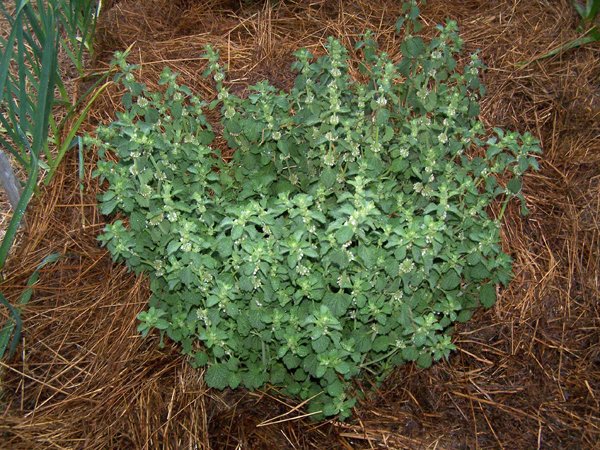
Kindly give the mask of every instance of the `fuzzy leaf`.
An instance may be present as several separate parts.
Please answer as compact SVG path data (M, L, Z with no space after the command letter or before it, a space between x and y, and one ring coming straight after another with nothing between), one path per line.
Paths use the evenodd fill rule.
M489 308L495 304L496 300L496 290L494 284L486 284L482 286L479 292L481 305L482 304L485 308Z
M206 371L204 377L207 386L221 390L225 389L229 385L230 381L230 372L228 368L223 364L211 364Z

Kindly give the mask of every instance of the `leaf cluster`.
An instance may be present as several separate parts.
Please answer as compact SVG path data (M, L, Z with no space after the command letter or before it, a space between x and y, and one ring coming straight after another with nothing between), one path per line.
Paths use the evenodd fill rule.
M358 376L380 381L396 366L413 360L422 368L448 356L454 348L450 336L454 322L468 320L478 306L490 307L495 303L497 285L510 280L511 260L500 248L500 219L489 216L488 208L495 199L521 198L521 174L538 163L530 154L540 150L532 136L496 130L490 135L477 119L481 62L475 54L462 70L455 63L462 44L455 23L449 21L429 43L409 33L402 44L403 59L396 63L378 49L369 32L353 51L362 53L362 82L350 77L348 49L330 37L324 55L316 59L308 50L298 50L293 68L298 74L291 92L279 91L265 81L251 87L247 98L230 93L217 52L208 47L206 74L215 80L219 97L208 106L176 81L176 75L166 68L161 77L162 92L151 92L133 76L133 68L122 63L121 81L128 91L123 100L125 112L87 141L101 149L96 175L109 182L100 200L102 214L119 213L126 218L107 225L100 239L116 260L125 261L133 271L150 275L152 294L148 310L139 315L143 335L154 327L177 343L196 366L207 366L206 381L210 387L257 389L269 382L293 396L311 400L308 409L316 415L348 417L358 396L350 382ZM232 161L224 163L213 143L214 135L203 113L206 108L220 107L223 138L234 151Z

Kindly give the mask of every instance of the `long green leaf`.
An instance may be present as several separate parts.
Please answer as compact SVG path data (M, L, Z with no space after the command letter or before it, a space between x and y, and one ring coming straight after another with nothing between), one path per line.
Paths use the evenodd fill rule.
M61 46L65 51L77 69L80 75L83 75L83 55L86 50L91 54L93 50L92 41L95 32L97 12L97 2L94 0L56 0L57 9L60 13L58 19L62 26L66 31L61 41Z
M1 146L9 152L17 161L21 166L26 167L27 167L28 163L28 161L24 159L20 152L17 150L15 148L12 144L7 141L0 135L0 146Z
M6 82L9 77L10 61L11 63L14 46L14 44L17 32L17 27L14 25L8 38L6 41L6 45L1 59L0 60L0 94L4 93ZM20 19L20 10L17 10L16 19Z
M47 141L49 120L53 99L56 77L58 46L58 36L55 27L54 13L49 5L43 23L46 40L43 44L43 48L39 86L37 94L37 110L29 117L22 101L19 107L19 117L24 125L31 118L33 126L31 132L32 142L31 147L25 133L13 113L11 118L20 136L20 144L29 150L30 156L27 182L16 207L3 240L0 246L0 270L3 268L22 218L36 186L39 173L39 153ZM8 308L11 315L12 321L5 325L0 332L0 357L4 356L11 334L15 331L9 350L9 354L13 355L19 341L22 324L19 311L15 308L0 293L0 302ZM10 45L6 47L0 65L0 92L4 93L5 84L8 77L8 59L12 52L15 38L21 39L17 44L19 52L23 50L22 13L27 5L22 3L15 16L14 27L7 41ZM21 67L19 73L19 91L22 95L26 92L23 80L27 77ZM16 108L12 97L16 91L11 87L8 92L9 110ZM25 291L23 301L28 301L31 295L30 291ZM24 60L22 56L17 59L17 64L23 66Z
M68 123L86 101L90 95L97 91L96 90L111 74L111 70L101 72L93 74L98 77L94 82L77 100L74 104L69 104L70 108L57 126L57 130L62 130Z
M583 21L586 22L592 22L598 14L600 10L600 0L588 0L584 3L574 0L573 5Z
M0 360L4 357L9 342L11 343L9 349L8 358L12 357L20 340L22 325L22 321L20 315L20 309L11 305L0 292L0 302L10 311L12 321L6 322L0 331ZM47 265L55 262L62 256L58 253L52 253L44 258L40 264L36 268L28 280L27 287L20 296L18 304L23 305L27 304L32 297L34 285L39 279L39 273L42 268Z
M27 134L28 130L28 105L29 107L28 97L26 89L26 66L24 62L24 55L26 54L23 36L23 30L19 23L16 27L17 32L16 37L17 47L16 62L18 69L18 91L8 95L10 95L18 100L18 106L19 122L24 133Z
M600 42L600 29L594 27L589 30L582 36L557 47L548 52L529 61L525 62L518 63L517 66L521 68L526 66L533 62L561 54L566 51L592 43L596 42Z
M80 183L80 192L84 192L84 152L83 139L79 136L77 141L78 147L78 172Z
M588 0L589 4L591 1L591 5L588 10L588 20L593 20L596 18L600 11L600 0Z
M87 115L91 107L97 98L106 88L112 84L112 81L107 82L98 89L90 99L76 121L70 126L70 130L67 136L64 140L63 145L61 146L57 155L51 162L49 171L45 181L46 186L50 182L57 168L67 151L71 146L74 138Z
M33 117L32 142L30 153L30 161L28 179L18 204L9 223L7 231L0 247L0 271L4 266L9 250L12 245L17 230L36 185L39 173L39 153L47 141L49 117L53 102L58 49L58 37L55 29L54 14L49 6L47 19L44 24L46 37L48 38L44 44L44 49L42 61L42 68L37 99L37 108ZM16 21L21 20L19 14Z
M22 327L22 322L19 311L18 309L13 307L4 296L4 295L0 293L0 301L10 312L9 322L4 325L0 331L0 358L1 360L4 356L10 341L10 346L8 354L9 358L13 356L19 341ZM11 336L13 335L13 331L16 332L11 342Z
M21 163L26 163L27 159L19 151L20 136L19 132L16 128L17 120L16 121L15 111L25 112L26 102L21 104L19 108L15 103L13 97L15 85L10 79L10 64L13 58L15 41L22 37L22 17L24 9L27 5L27 1L21 1L17 6L13 23L13 27L9 36L6 41L6 45L0 63L0 94L8 102L6 111L12 123L8 123L3 117L2 121L2 125L13 141L15 146L7 146L5 149L15 156ZM23 73L20 67L19 74ZM19 61L19 54L16 59Z
M33 146L34 153L39 156L39 151L43 146L47 139L49 118L53 104L57 65L58 45L58 35L54 28L55 24L52 9L48 7L48 15L46 24L46 37L48 38L44 44L44 49L42 61L42 70L40 80L40 87L38 93L38 100L36 114L34 117L34 126L32 134L34 143Z
M597 29L593 28L584 35L580 37L566 43L536 58L537 59L542 59L554 56L562 53L571 49L575 48L591 43L600 41L600 33Z
M69 96L57 70L57 54L61 42L60 31L61 26L67 31L63 46L81 74L84 48L91 49L90 40L95 27L95 15L90 13L96 3L92 0L50 1L38 0L34 8L29 0L15 0L15 12L9 15L4 3L0 1L0 10L11 26L11 32L6 39L0 37L0 44L4 50L0 58L0 94L6 114L0 117L0 122L8 138L0 137L0 143L27 169L28 178L0 247L0 271L4 266L17 230L36 187L39 176L40 153L48 149L48 135L50 125L58 139L61 135L60 130L55 123L51 113L52 106L57 103L53 92L58 87L63 103L70 108L67 115L72 115L76 107L71 104ZM0 331L0 359L10 344L9 353L13 354L19 341L22 323L19 309L14 307L0 293L0 302L9 309L11 319ZM106 86L102 86L93 95L79 116L65 141L60 145L57 157L48 159L53 162L55 170L95 99ZM28 281L28 287L21 296L20 303L26 303L32 295L32 287L39 277L37 269ZM10 71L12 62L17 67L16 74ZM47 257L38 268L49 262Z

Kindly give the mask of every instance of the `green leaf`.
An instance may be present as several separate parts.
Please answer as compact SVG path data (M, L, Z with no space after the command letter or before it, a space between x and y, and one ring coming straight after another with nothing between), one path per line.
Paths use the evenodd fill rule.
M386 351L391 344L391 341L389 337L385 336L379 336L374 340L373 345L373 350L377 352L382 352Z
M22 324L20 313L18 309L13 307L6 299L3 294L0 293L0 302L9 310L10 314L9 322L4 325L0 331L0 358L4 358L7 348L9 349L8 356L13 357L20 339ZM14 336L11 338L13 331L15 332Z
M386 126L385 129L383 137L381 138L381 142L385 143L390 141L393 139L394 135L394 129L390 126Z
M349 363L345 361L340 361L340 362L336 364L335 369L339 374L344 375L345 375L350 372L351 367Z
M425 49L425 45L423 39L417 37L413 37L407 39L404 44L403 47L408 56L413 57L418 57L423 53Z
M336 181L337 175L336 171L328 168L329 169L324 169L322 173L321 174L321 182L324 184L322 185L329 188L335 185Z
M429 112L433 111L436 108L437 104L437 96L435 92L430 92L425 98L423 102L425 109Z
M374 250L372 247L361 245L358 248L357 253L362 261L366 268L372 268L376 263L376 255Z
M201 145L207 145L211 144L214 138L214 133L208 130L201 131L203 132L198 133L198 140Z
M288 369L293 369L297 368L300 364L301 361L299 357L290 353L288 353L283 357L283 361L285 365Z
M283 365L279 364L274 364L270 372L271 374L270 382L273 384L282 384L289 375L286 369Z
M181 242L178 240L172 240L168 245L166 249L167 253L167 255L173 254L175 252L181 247Z
M204 376L204 380L207 386L221 390L222 390L229 386L231 373L227 367L223 364L217 363L219 364L213 364L207 368Z
M337 249L330 252L328 256L332 263L336 264L340 269L344 269L348 266L349 262L348 256L347 255L344 251L340 249Z
M341 396L344 392L345 391L344 384L338 380L336 380L332 383L327 384L327 393L333 397L337 397Z
M349 305L350 307L351 300L348 296L342 293L337 293L327 292L323 300L323 304L328 307L332 314L336 317L341 317L347 312Z
M481 287L479 292L479 296L481 304L486 308L490 308L495 304L496 300L496 290L494 284L486 284Z
M195 366L196 367L201 367L205 366L208 362L208 355L204 352L199 351L201 352L196 352L193 362Z
M453 270L449 270L440 280L440 287L446 291L450 291L456 289L459 285L461 280L457 273Z
M484 264L480 262L471 268L470 268L469 272L471 276L471 278L475 281L482 281L486 279L490 276L490 272L489 271Z
M238 285L241 291L248 292L252 291L254 287L252 281L251 277L247 276L240 276L238 280Z
M230 237L222 236L218 241L217 246L217 250L219 254L222 258L226 258L230 256L232 253L233 241Z
M520 192L522 185L521 181L520 179L515 177L516 178L513 178L508 182L507 187L511 193L516 194Z
M408 346L402 350L402 355L406 361L415 361L419 357L419 353L416 348L416 347L412 346Z
M209 308L214 306L218 304L220 301L219 297L215 295L210 295L206 300L206 306Z
M234 389L235 389L241 384L242 380L242 379L241 375L237 372L230 372L229 379L229 388Z
M461 310L457 317L457 321L462 323L466 323L468 321L472 318L473 312L472 310L463 310L462 312Z
M336 415L339 411L335 404L330 402L328 403L324 403L321 401L314 401L315 404L309 412L313 414L317 411L322 411L321 417ZM315 414L315 416L319 416L319 414Z
M430 368L433 362L432 355L429 353L424 353L419 356L417 360L417 365L422 368Z
M317 339L313 340L311 343L311 345L314 351L318 354L325 352L328 348L331 342L329 338L326 336L322 336Z
M231 235L231 239L234 240L238 240L243 234L244 230L242 226L236 225L232 228Z
M195 277L194 276L192 271L189 267L185 267L181 272L180 278L182 282L183 283L188 286L192 285Z
M104 215L109 215L114 212L120 201L116 198L111 199L113 200L106 201L101 203L101 214Z
M390 167L390 170L394 173L402 173L406 171L406 170L409 166L409 161L405 159L398 158L393 161Z
M339 244L343 244L351 240L354 234L354 233L351 227L347 226L342 226L341 228L337 230L335 235L336 239Z

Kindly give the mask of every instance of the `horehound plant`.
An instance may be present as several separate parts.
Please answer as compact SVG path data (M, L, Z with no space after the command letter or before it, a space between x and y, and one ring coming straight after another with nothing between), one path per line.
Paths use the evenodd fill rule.
M225 84L226 75L216 51L208 47L206 74L215 80L219 98L208 105L175 80L177 75L165 68L160 81L165 90L153 93L137 81L123 54L117 54L127 92L123 98L124 110L111 125L100 127L87 143L99 148L101 159L95 174L108 183L99 201L103 215L120 214L99 238L116 260L149 277L152 293L147 310L139 314L139 330L145 337L153 328L177 343L195 366L206 367L205 382L216 389L273 385L290 395L310 400L308 410L316 417L331 416L348 417L360 393L353 389L353 379L383 380L395 366L413 361L423 368L451 354L453 323L468 320L479 306L492 307L499 284L509 283L512 259L501 250L499 230L504 209L510 198L522 199L521 174L538 163L530 154L540 151L534 137L496 129L488 133L478 120L481 60L476 55L460 70L455 59L462 46L455 22L439 27L439 34L428 43L413 35L410 20L399 63L378 51L370 33L356 46L363 56L361 82L349 76L348 50L331 37L324 55L316 60L308 50L298 50L293 68L298 74L291 92L279 91L265 81L251 87L246 99L232 94ZM234 153L230 163L221 159L203 109L220 105L223 136ZM498 200L504 203L499 214L493 218L489 206Z

